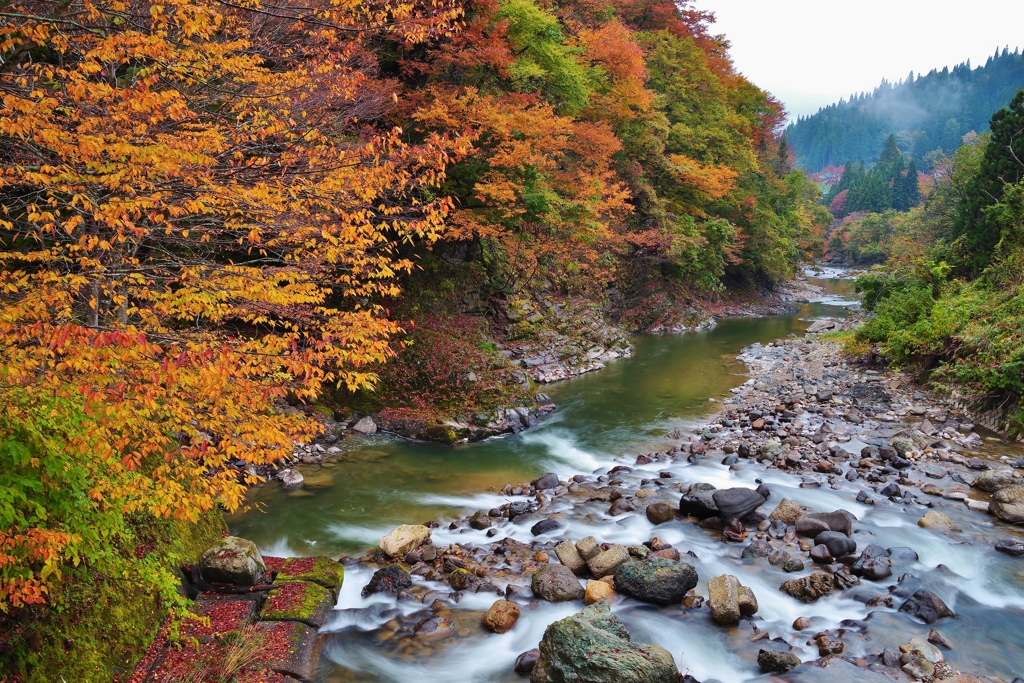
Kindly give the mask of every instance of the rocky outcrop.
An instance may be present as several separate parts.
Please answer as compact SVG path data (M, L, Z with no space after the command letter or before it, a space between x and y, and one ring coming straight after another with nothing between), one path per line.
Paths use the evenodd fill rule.
M606 602L601 601L585 608L582 612L549 625L541 641L539 659L531 674L531 683L566 683L570 681L593 683L677 683L679 675L673 656L661 646L633 643L622 621L612 614Z

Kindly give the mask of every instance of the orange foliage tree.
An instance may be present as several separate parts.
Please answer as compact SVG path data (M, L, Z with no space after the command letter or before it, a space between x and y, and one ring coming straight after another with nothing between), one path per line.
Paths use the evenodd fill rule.
M0 264L0 611L41 602L67 562L105 563L103 571L123 570L127 560L110 556L111 544L126 535L125 518L137 513L190 521L217 505L236 509L252 476L240 477L232 462L267 464L291 453L293 441L312 435L311 423L273 411L275 399L315 397L328 382L361 388L375 381L369 368L388 356L388 338L397 330L375 298L397 293L396 276L412 266L394 250L400 242L436 239L451 206L436 193L450 159L465 143L431 134L411 144L400 129L380 125L395 96L396 84L380 77L368 42L383 35L407 45L455 30L462 10L453 1L276 3L203 0L17 0L4 6L0 35L2 60Z

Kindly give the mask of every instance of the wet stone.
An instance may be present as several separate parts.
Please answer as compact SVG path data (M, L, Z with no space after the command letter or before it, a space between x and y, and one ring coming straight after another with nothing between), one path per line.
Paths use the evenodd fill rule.
M585 590L573 572L565 566L558 564L548 564L534 572L531 579L531 587L534 595L539 598L551 602L559 602L581 600L585 598Z
M792 653L775 650L763 649L759 651L757 659L759 666L764 673L784 673L800 665L800 660Z
M369 582L362 590L362 597L377 593L396 594L401 590L412 586L411 574L399 564L392 564L376 571Z
M616 568L614 582L616 590L639 600L663 605L678 604L688 592L696 586L698 579L697 573L691 565L662 558L654 558L646 560L635 560L623 563Z
M925 589L921 589L916 592L899 608L899 612L905 612L929 624L946 617L953 617L954 613L937 595Z

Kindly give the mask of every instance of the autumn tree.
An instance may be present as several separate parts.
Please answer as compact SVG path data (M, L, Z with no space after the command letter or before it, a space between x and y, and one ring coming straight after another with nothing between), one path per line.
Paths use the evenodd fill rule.
M120 575L136 555L114 556L112 540L129 533L124 520L135 513L190 521L215 506L237 509L252 475L240 476L230 463L272 464L315 430L310 423L274 412L274 400L309 400L333 382L355 388L373 384L372 364L386 359L388 337L398 329L376 301L397 291L396 275L412 265L393 251L398 242L435 239L451 204L435 192L461 143L430 135L410 145L400 129L379 125L395 96L396 84L380 78L369 42L384 36L410 45L454 29L462 10L450 3L334 2L265 5L261 2L20 0L6 5L0 30L3 64L0 130L4 153L0 184L4 209L0 225L0 406L0 490L0 611L40 603L69 562ZM167 569L152 568L157 584Z

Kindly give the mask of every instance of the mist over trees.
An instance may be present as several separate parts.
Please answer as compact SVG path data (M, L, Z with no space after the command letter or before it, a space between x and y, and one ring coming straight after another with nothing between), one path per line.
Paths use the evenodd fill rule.
M993 113L1007 105L1024 82L1024 54L1004 48L989 57L983 66L973 69L969 60L952 68L934 69L925 76L912 73L896 84L885 81L872 93L862 93L824 108L812 116L802 117L788 128L786 136L794 151L797 165L812 172L851 160L861 160L869 164L877 161L889 136L894 135L900 149L919 162L926 172L937 158L955 151L969 132L983 133L988 130L988 122Z

